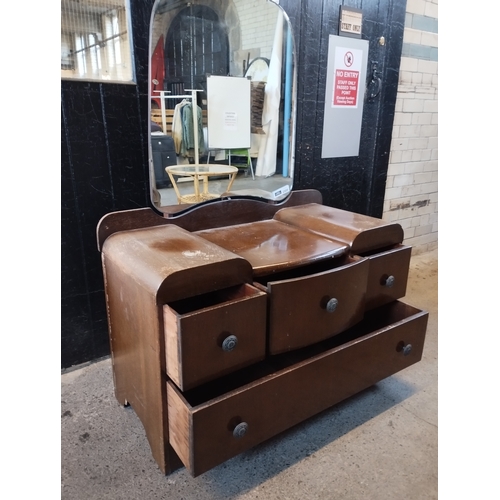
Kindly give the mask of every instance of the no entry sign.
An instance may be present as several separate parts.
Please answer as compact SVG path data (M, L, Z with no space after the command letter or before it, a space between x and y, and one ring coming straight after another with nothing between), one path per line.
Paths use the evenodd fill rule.
M362 51L354 49L350 49L343 47L336 47L335 56L334 79L334 85L332 95L332 107L350 107L357 108L358 104L359 85L362 57Z
M365 96L367 73L367 61L369 49L369 44L368 40L335 35L330 35L329 39L327 73L326 78L324 106L323 135L321 158L334 158L359 155L361 128Z

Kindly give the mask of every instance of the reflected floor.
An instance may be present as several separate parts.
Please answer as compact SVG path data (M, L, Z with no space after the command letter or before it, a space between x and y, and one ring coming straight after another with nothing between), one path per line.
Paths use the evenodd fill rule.
M286 186L291 184L291 179L280 174L269 177L256 177L253 179L250 173L239 172L234 182L231 190L231 194L236 195L248 195L263 196L269 199L277 199L272 197L272 193ZM221 194L226 192L229 182L229 178L225 176L220 178L210 179L208 182L208 193ZM161 206L177 205L177 199L175 191L172 187L158 189L161 199ZM194 194L194 189L193 182L190 178L177 179L177 186L181 195ZM203 188L200 183L200 190Z

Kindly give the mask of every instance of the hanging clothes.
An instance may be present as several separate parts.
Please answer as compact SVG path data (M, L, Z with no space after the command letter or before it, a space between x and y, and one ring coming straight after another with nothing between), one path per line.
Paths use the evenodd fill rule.
M174 140L175 149L177 156L181 154L183 135L182 115L181 111L183 107L190 102L184 99L174 107L174 112L172 126L172 136Z
M195 145L194 131L193 110L192 103L188 103L181 108L182 134L181 150L180 154L184 156L188 156L190 152L194 151ZM205 153L205 144L203 131L202 114L201 108L197 105L197 115L198 149L198 154L201 155Z
M172 125L172 135L174 142L176 154L184 157L193 156L195 147L194 133L193 111L192 104L189 100L184 99L174 107L174 111ZM201 155L205 152L205 143L203 130L202 109L197 105L198 141L198 154Z

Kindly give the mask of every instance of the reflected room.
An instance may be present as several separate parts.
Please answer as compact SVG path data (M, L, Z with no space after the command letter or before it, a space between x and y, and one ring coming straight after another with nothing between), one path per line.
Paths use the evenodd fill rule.
M277 4L268 0L205 0L190 2L179 0L158 0L153 8L150 45L150 172L152 200L157 209L168 212L168 207L191 205L225 197L255 197L272 201L283 201L292 190L294 162L294 127L296 82L293 37L287 16Z

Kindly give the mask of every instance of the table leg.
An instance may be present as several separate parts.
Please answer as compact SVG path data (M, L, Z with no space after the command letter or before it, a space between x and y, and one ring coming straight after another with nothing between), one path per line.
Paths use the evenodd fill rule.
M234 181L236 177L237 172L235 172L229 175L231 175L230 181L228 186L227 191L231 191L230 190Z
M195 197L196 201L200 201L199 181L199 177L198 174L194 174L193 179L194 179L194 183Z
M208 176L203 176L203 192L204 194L208 194Z
M176 182L173 175L168 171L167 170L167 174L168 174L175 192L177 197L178 204L181 204L181 195L176 184Z

